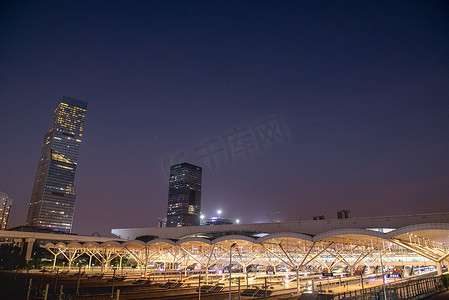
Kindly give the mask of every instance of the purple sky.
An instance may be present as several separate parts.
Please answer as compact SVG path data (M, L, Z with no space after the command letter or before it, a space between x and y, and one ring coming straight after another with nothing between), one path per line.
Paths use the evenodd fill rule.
M107 235L111 228L154 227L158 218L166 215L169 180L163 159L184 153L183 160L203 167L202 211L209 217L220 207L223 217L238 218L245 223L274 220L304 220L323 214L328 218L336 218L337 209L350 209L353 217L449 211L449 6L447 1L204 1L42 1L2 1L0 8L0 138L0 189L14 198L10 226L24 225L43 137L49 128L53 111L60 96L65 95L89 102L75 183L77 197L73 233ZM252 147L247 154L231 148L232 162L225 149L216 155L216 167L212 168L206 159L196 159L204 153L195 149L215 138L214 148L223 148L226 135L249 127L240 133ZM280 116L288 143L279 138L266 143L263 151L258 148L252 125Z

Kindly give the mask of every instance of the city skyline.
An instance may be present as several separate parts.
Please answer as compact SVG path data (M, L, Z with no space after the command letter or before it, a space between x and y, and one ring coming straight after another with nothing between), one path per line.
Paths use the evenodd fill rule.
M69 233L71 232L72 225L75 208L76 194L74 184L75 176L80 148L84 129L84 121L87 109L87 103L67 96L62 96L58 102L54 112L50 130L45 134L40 155L27 218L25 225L43 228Z
M385 216L449 211L449 120L449 31L449 9L446 1L412 2L407 1L345 2L268 1L164 2L51 2L3 1L0 12L1 66L0 117L0 189L14 199L9 228L25 224L43 134L47 131L55 101L63 94L89 102L89 113L76 172L77 199L72 232L89 235L97 232L106 236L112 228L147 227L156 226L158 218L166 216L170 166L186 161L202 167L202 213L209 217L221 208L223 218L240 219L241 223L304 220L323 215L327 218L336 218L336 212L347 208L353 217Z

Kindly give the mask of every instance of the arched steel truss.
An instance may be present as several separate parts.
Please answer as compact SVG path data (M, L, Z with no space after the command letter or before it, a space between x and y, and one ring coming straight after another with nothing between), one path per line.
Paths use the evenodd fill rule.
M374 267L383 264L389 266L422 265L436 265L440 274L442 262L449 260L449 245L427 238L426 236L449 235L449 224L425 224L417 226L409 226L387 233L370 230L356 229L337 230L328 232L312 237L297 233L284 233L270 234L257 239L252 237L240 235L228 235L212 240L196 237L177 240L155 239L146 243L136 240L122 242L112 241L101 243L90 242L84 243L48 243L43 246L54 255L54 266L58 257L62 257L67 260L69 269L76 258L84 254L90 256L89 268L94 260L99 261L103 269L107 271L111 261L115 258L120 258L120 268L123 257L134 260L140 270L145 273L148 267L157 263L162 264L168 269L182 269L195 264L202 269L208 270L214 266L227 266L230 259L246 272L247 267L254 264L275 267L282 265L292 271L299 271L318 267L325 268L330 272L339 266L350 267L351 270L358 267Z

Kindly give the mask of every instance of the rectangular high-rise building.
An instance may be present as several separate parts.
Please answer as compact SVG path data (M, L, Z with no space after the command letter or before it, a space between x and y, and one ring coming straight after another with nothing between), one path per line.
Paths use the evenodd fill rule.
M11 207L12 203L12 199L9 198L8 194L0 191L0 230L6 230L8 223Z
M193 226L200 225L201 194L202 168L188 163L182 163L170 167L169 195L166 227L188 226Z
M44 137L29 208L26 225L40 227L70 233L72 225L76 196L74 186L74 182L80 146L83 135L87 104L86 102L63 96L59 101L54 112L52 124L50 129Z
M351 217L350 210L340 210L342 211L338 211L337 214L338 219L347 219Z

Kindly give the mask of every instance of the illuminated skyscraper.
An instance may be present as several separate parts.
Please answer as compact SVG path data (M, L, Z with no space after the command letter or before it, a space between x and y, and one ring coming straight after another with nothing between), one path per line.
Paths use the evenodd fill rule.
M9 198L8 194L0 191L0 230L6 230L9 218L11 207L12 201L13 200Z
M51 127L44 138L38 165L33 189L27 218L26 225L48 228L56 231L71 232L72 223L74 212L76 195L73 183L74 183L76 169L80 145L83 135L84 123L87 107L87 103L79 100L63 96L59 101L55 110Z
M166 227L191 226L200 225L201 193L202 168L188 163L182 163L170 167L169 195Z

